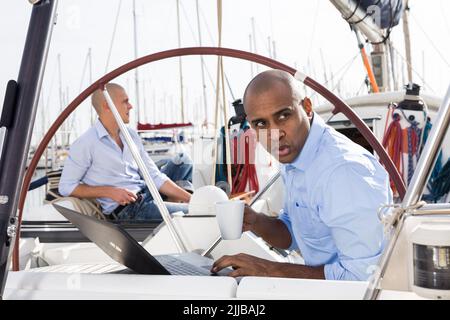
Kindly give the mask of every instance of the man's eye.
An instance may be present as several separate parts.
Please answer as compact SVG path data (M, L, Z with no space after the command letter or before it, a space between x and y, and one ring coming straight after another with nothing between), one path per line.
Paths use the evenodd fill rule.
M279 120L283 120L287 119L290 115L290 113L284 113L279 116Z
M258 128L262 128L266 126L264 125L266 125L264 121L259 121L255 123L255 127Z

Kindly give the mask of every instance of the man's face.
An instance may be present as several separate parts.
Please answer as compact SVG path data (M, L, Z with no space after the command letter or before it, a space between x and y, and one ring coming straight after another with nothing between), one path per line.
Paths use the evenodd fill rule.
M254 94L250 93L246 96L245 103L245 110L249 121L253 129L255 129L258 137L258 141L263 145L265 149L282 163L291 163L299 154L306 140L310 126L309 119L301 105L301 101L297 101L292 96L290 90L282 86L273 90L267 91L261 94Z
M114 92L112 99L124 123L128 124L130 119L129 118L130 110L133 108L129 101L128 95L126 94L125 90L121 89L119 89Z

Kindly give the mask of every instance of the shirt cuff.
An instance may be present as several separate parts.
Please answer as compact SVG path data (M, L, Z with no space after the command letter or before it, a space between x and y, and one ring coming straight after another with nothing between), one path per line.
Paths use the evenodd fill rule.
M65 197L69 197L78 185L78 183L70 184L65 184L60 182L58 187L58 191L61 195Z
M163 173L161 173L154 177L152 177L156 187L159 190L164 183L170 179Z
M324 267L324 271L325 279L328 280L339 280L356 281L360 281L367 280L367 278L359 278L356 276L342 265L340 261L337 261L331 264L326 264ZM368 274L367 277L369 276Z

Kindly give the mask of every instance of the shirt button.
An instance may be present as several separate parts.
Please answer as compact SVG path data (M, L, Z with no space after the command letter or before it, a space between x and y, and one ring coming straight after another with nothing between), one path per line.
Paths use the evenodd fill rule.
M295 202L296 207L300 207L299 206L298 202Z

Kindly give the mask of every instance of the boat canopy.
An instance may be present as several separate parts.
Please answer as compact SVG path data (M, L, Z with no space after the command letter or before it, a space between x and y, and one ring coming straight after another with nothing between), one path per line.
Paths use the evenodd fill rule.
M374 21L381 29L385 29L394 27L398 24L403 13L404 6L402 0L358 0L359 5L366 13L371 14ZM371 13L375 7L379 7L379 16L377 17L375 11L373 14Z

